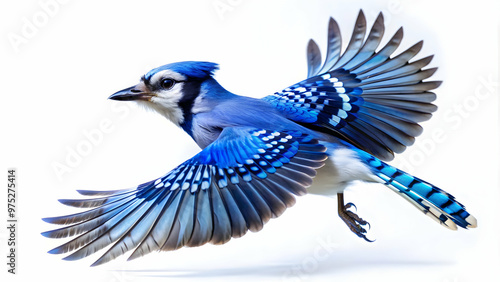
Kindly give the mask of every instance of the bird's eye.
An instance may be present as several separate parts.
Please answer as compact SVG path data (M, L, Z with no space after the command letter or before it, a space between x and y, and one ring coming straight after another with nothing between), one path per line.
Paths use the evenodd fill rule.
M175 81L171 79L163 79L160 84L163 89L170 89L175 85Z

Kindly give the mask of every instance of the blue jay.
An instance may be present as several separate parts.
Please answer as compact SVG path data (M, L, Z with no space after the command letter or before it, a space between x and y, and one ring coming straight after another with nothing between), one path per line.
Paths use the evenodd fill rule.
M42 233L49 238L77 237L48 252L56 254L74 251L66 260L80 259L110 245L109 249L92 265L105 263L133 249L130 260L154 251L175 250L185 246L200 246L207 243L224 244L234 237L241 237L249 230L257 232L272 218L279 216L295 202L295 196L307 194L338 195L338 215L356 235L368 241L366 235L368 223L350 209L354 204L344 202L343 191L354 180L382 183L403 197L425 214L449 229L477 227L477 222L453 196L433 185L385 163L414 143L423 128L418 124L429 119L437 107L431 103L437 97L431 90L439 86L441 82L425 80L434 74L436 68L422 69L431 62L432 56L409 62L422 48L422 40L396 56L392 56L404 36L402 28L377 52L384 30L382 13L378 16L366 38L366 20L361 10L345 52L341 53L341 36L337 22L330 17L326 57L323 64L318 46L312 39L307 46L308 78L262 99L239 96L224 89L212 76L219 66L215 63L190 61L167 64L147 72L137 85L117 92L109 97L113 100L137 102L161 114L188 133L202 150L193 157L161 177L131 189L108 191L78 191L82 195L94 198L75 200L59 200L65 205L90 209L73 215L45 218L46 222L68 226Z

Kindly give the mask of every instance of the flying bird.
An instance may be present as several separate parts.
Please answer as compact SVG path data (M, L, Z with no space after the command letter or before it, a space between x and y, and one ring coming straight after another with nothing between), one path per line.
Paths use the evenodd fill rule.
M161 177L130 189L105 191L77 191L90 198L59 201L65 205L88 209L80 213L43 219L49 223L67 226L41 234L50 238L75 237L66 243L48 252L55 254L73 252L65 260L81 259L109 246L107 250L93 265L103 264L131 250L131 260L155 251L166 251L206 244L223 244L234 238L243 236L248 230L259 231L272 218L279 216L296 202L295 196L308 194L337 195L339 216L354 234L368 241L366 234L369 224L352 210L353 203L344 203L344 189L356 180L381 183L397 193L435 221L450 229L477 227L477 222L453 196L435 186L386 163L415 142L415 137L423 132L419 123L428 120L437 107L432 103L437 96L432 91L442 82L429 80L437 68L426 68L433 56L411 61L422 48L422 40L398 55L394 54L403 37L403 28L399 29L383 47L379 48L385 30L381 12L366 36L367 26L364 14L360 11L350 40L343 52L339 26L333 18L329 20L326 56L323 62L317 43L310 39L307 49L308 74L306 79L271 95L258 99L236 95L224 89L213 77L219 65L209 62L186 61L163 65L146 73L137 85L119 91L110 96L112 100L137 102L159 113L184 130L201 148L200 152Z

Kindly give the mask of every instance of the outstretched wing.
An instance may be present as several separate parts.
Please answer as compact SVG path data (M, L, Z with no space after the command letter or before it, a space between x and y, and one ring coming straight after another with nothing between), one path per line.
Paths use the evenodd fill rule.
M422 133L422 128L418 123L429 119L437 107L431 103L437 98L430 90L437 88L441 82L437 81L423 81L434 74L437 68L423 69L432 59L432 55L413 62L409 62L422 48L422 40L397 56L391 57L402 40L403 32L401 27L383 48L376 52L384 32L383 17L380 13L365 40L366 24L364 14L360 10L351 39L345 51L341 55L341 38L338 24L331 17L329 23L327 56L322 66L319 48L312 39L308 47L308 79L264 98L289 118L308 127L326 131L343 139L383 160L390 160L394 158L394 153L400 153L414 143L415 137Z
M186 246L199 246L209 242L213 244L224 244L233 237L240 237L248 231L259 231L270 218L280 216L285 210L296 202L294 196L306 193L305 188L311 184L316 169L320 168L326 159L325 148L309 136L296 132L276 132L246 128L225 128L218 139L198 154L157 180L140 185L135 189L112 191L78 191L84 196L101 196L93 199L75 200L61 200L60 202L69 206L92 209L79 213L66 216L43 219L49 223L69 225L69 226L43 233L45 237L60 238L79 235L75 238L49 252L56 254L77 250L64 259L71 260L83 258L109 245L113 244L107 251L94 265L105 263L130 250L136 248L129 259L136 258L155 250L173 250Z

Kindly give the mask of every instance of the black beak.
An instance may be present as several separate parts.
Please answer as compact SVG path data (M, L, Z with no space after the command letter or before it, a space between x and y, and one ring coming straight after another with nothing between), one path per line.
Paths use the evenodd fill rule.
M138 84L138 85L127 88L117 92L111 95L108 99L123 101L133 101L137 100L150 101L150 100L154 95L146 90L144 86L140 84Z

